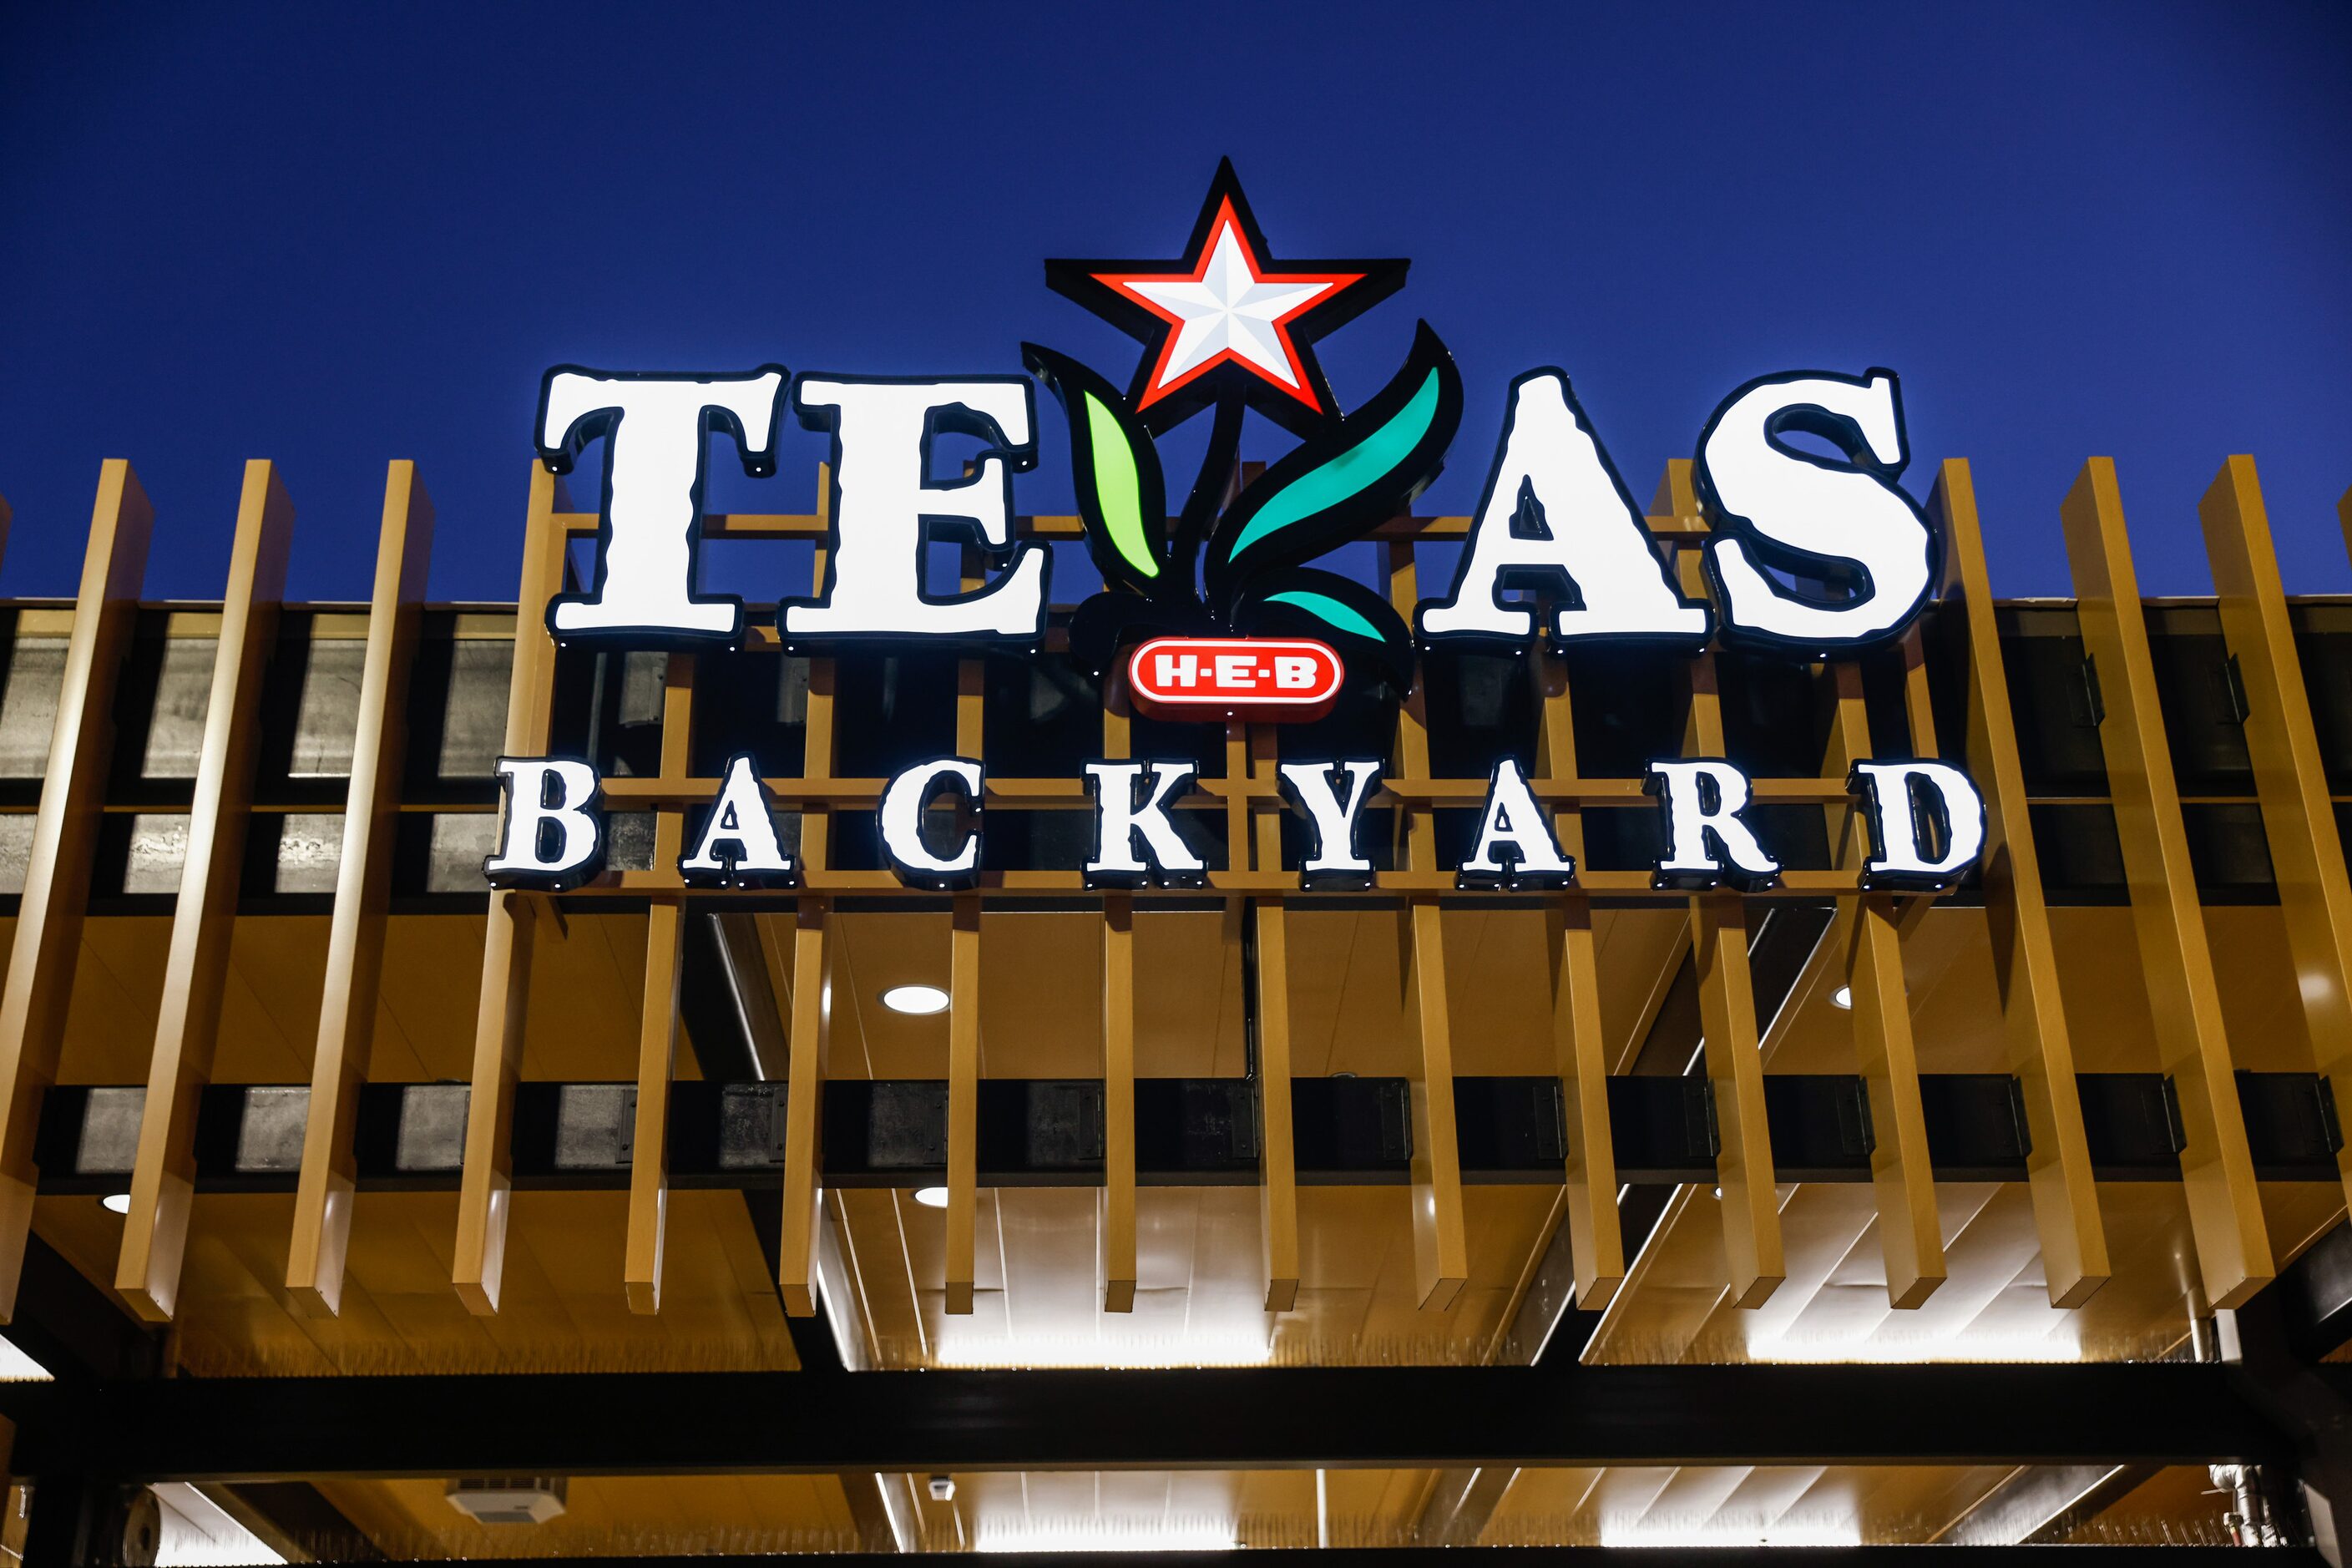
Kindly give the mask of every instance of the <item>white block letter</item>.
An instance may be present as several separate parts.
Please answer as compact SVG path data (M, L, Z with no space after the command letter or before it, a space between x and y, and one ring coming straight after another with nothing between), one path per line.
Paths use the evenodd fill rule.
M1874 853L1863 869L1872 886L1937 888L1953 884L1977 861L1986 839L1985 810L1979 792L1963 771L1938 761L1866 761L1853 764L1848 787L1864 796Z
M785 638L932 637L1034 641L1044 636L1049 551L1033 541L1013 551L1008 571L974 592L929 600L922 593L923 559L932 523L950 522L995 553L1010 549L1011 472L1034 467L1033 384L1024 377L923 383L802 376L793 396L803 425L833 431L833 526L827 582L820 599L786 604L781 624ZM935 484L929 477L934 432L967 435L992 444L965 479Z
M1781 870L1738 814L1748 804L1749 780L1738 768L1722 760L1654 761L1649 766L1648 791L1660 796L1665 815L1670 854L1655 867L1654 885L1663 888L1706 888L1727 879L1746 887L1769 886Z
M562 891L580 885L601 871L605 850L603 815L596 805L601 784L595 769L585 762L562 759L501 757L496 766L505 799L500 839L496 853L484 863L485 877L493 887Z
M1506 756L1497 762L1482 815L1475 853L1457 868L1457 885L1467 887L1562 885L1574 877L1574 861L1560 850L1551 830L1548 813L1537 803L1517 760Z
M548 627L558 639L605 638L643 646L714 639L732 644L742 634L743 605L737 596L699 596L693 591L703 513L706 432L715 427L732 436L748 473L759 476L774 472L776 428L787 375L779 366L744 375L703 377L610 374L557 366L544 377L537 437L540 456L552 472L565 473L586 441L601 434L606 440L601 526L590 593L559 595L548 605Z
M1095 850L1084 868L1087 886L1136 887L1148 879L1170 886L1198 884L1206 867L1180 837L1166 811L1167 800L1199 771L1193 762L1105 762L1086 763L1085 770L1096 798L1097 828ZM1135 795L1139 778L1146 784L1145 796L1139 805Z
M1370 885L1373 865L1357 847L1356 832L1360 812L1381 769L1379 761L1357 759L1327 763L1282 763L1278 770L1280 779L1307 816L1314 836L1313 852L1300 866L1303 886ZM1335 777L1345 777L1348 793L1343 803L1334 787Z
M1607 637L1698 643L1709 634L1707 610L1680 599L1650 542L1643 518L1559 370L1541 370L1523 375L1513 384L1501 442L1448 598L1422 605L1418 627L1423 637L1527 638L1534 629L1532 613L1498 598L1504 589L1538 584L1553 592L1560 603L1549 629L1556 642Z
M677 863L681 876L686 881L749 886L787 883L793 879L794 867L782 847L775 826L773 800L748 754L740 754L730 760L718 795L702 825L695 847Z
M922 835L923 814L934 791L951 784L960 787L977 811L982 795L982 769L981 763L950 756L919 763L896 775L886 788L879 808L878 822L883 847L901 879L914 885L941 888L968 885L976 876L981 842L977 828L968 834L952 856L935 855L925 843Z
M1723 531L1706 545L1706 567L1716 582L1727 637L1807 653L1823 653L1885 640L1906 626L1926 603L1937 565L1937 542L1922 510L1895 483L1908 461L1896 377L1889 371L1874 370L1862 379L1821 373L1795 373L1753 381L1734 393L1712 416L1701 437L1696 480L1715 508ZM1842 460L1801 448L1783 439L1788 431L1814 437L1845 454ZM1800 582L1792 588L1769 575L1769 566Z

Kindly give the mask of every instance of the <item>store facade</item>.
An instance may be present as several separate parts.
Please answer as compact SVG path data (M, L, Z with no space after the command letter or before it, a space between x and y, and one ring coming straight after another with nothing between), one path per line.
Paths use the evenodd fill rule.
M2252 460L2229 457L2199 504L2214 596L2144 599L2113 465L2094 458L2059 506L2076 597L1996 602L1968 464L1913 465L1892 372L1769 371L1733 389L1639 505L1563 372L1527 371L1483 432L1440 335L1424 323L1385 388L1342 414L1312 346L1403 284L1402 261L1277 257L1226 168L1176 258L1047 263L1047 282L1140 341L1131 380L1029 343L1021 374L909 381L746 365L685 376L560 365L542 383L514 603L426 604L435 512L413 464L389 467L370 604L285 603L294 507L271 464L249 464L219 601L142 603L154 512L127 462L102 472L77 599L11 605L0 696L0 879L13 932L0 1017L0 1292L27 1377L2 1386L26 1562L136 1561L148 1485L194 1489L281 1555L333 1558L874 1552L2228 1542L2333 1551L2347 1391L2327 1358L2352 1334L2352 604L2286 594ZM1076 515L1020 510L1043 420L1066 432ZM772 603L703 591L703 542L759 541ZM732 461L806 511L710 511L707 465ZM1487 473L1471 514L1413 512L1445 462ZM1250 412L1296 443L1264 465L1239 461ZM793 425L831 442L812 487Z

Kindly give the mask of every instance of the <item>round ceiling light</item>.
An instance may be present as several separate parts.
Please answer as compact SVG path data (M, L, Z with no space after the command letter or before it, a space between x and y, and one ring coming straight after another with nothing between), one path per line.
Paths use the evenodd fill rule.
M1838 1008L1850 1010L1853 1005L1851 986L1842 985L1835 989L1831 998L1832 1005Z
M945 1186L933 1185L917 1189L913 1194L915 1202L923 1206L942 1209L948 1205L949 1193Z
M936 986L926 984L907 984L890 987L882 994L880 999L885 1006L898 1013L915 1016L931 1016L946 1010L950 1003L949 993Z
M131 1198L128 1192L105 1194L101 1199L101 1206L110 1213L128 1215L131 1205Z

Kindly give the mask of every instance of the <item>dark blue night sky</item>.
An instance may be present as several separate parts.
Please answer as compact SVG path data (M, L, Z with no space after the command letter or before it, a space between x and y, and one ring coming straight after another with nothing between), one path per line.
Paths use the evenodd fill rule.
M539 374L557 361L612 368L1013 374L1024 337L1074 353L1125 383L1136 345L1043 286L1045 256L1175 256L1221 155L1231 154L1277 256L1411 256L1405 290L1321 345L1334 388L1351 405L1386 380L1424 316L1457 354L1469 401L1452 465L1421 510L1465 510L1492 451L1508 379L1533 365L1562 365L1639 498L1735 384L1765 371L1892 367L1902 373L1918 494L1946 455L1972 458L2000 591L2067 592L2055 506L2086 455L2116 458L2148 592L2209 590L2193 506L2226 454L2259 458L2291 591L2352 590L2336 507L2352 464L2352 7L2293 1L2239 5L1175 5L359 6L16 5L0 12L0 490L16 509L0 592L70 594L100 458L131 458L159 509L152 595L217 595L244 458L277 458L299 510L292 592L312 599L365 595L386 458L415 458L439 508L436 597L511 599ZM823 438L792 430L779 479L719 482L715 506L807 510ZM737 546L715 584L764 600L803 587L776 552ZM1015 493L1024 510L1068 510L1058 416L1044 402L1042 467Z

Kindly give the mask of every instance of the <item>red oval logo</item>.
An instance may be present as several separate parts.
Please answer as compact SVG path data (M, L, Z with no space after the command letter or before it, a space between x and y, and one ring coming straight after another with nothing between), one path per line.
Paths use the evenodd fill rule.
M1136 709L1148 716L1189 721L1231 718L1273 722L1309 721L1329 711L1346 673L1339 654L1328 645L1312 639L1160 637L1143 642L1130 656L1127 673Z

